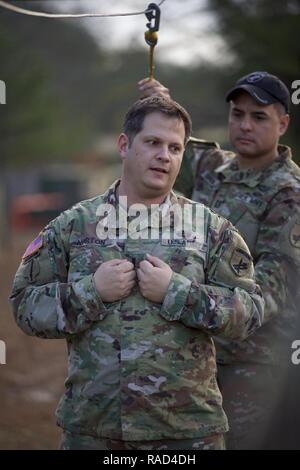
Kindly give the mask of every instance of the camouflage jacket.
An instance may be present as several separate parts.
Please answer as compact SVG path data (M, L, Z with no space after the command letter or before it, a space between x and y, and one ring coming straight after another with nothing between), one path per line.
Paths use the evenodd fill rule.
M254 268L247 248L243 240L230 223L203 206L171 193L169 200L156 210L171 211L172 206L185 204L199 210L202 219L190 218L190 229L185 226L178 239L162 237L164 217L158 219L159 235L156 239L132 238L129 225L127 239L123 237L124 219L120 217L116 220L117 237L102 239L97 236L106 219L99 220L99 206L110 203L110 208L118 207L114 184L105 194L80 203L53 220L27 250L15 278L11 300L16 321L25 333L44 338L66 338L68 345L69 375L66 381L66 391L57 410L58 424L72 432L125 440L150 440L168 438L190 438L220 433L227 431L227 421L221 404L222 400L216 381L215 350L211 334L227 338L244 338L262 324L263 300L253 279ZM148 252L171 265L173 273L163 304L152 303L142 296L137 285L127 298L114 303L103 303L94 286L93 274L101 263L116 258L127 258L137 266ZM132 230L135 234L149 228L147 220ZM177 226L171 216L173 228Z
M278 149L279 156L265 171L239 170L235 155L231 152L224 151L215 143L191 139L186 153L184 166L176 184L181 193L207 205L221 215L229 219L240 232L247 244L254 260L256 279L261 288L265 301L264 325L250 338L243 342L218 341L218 362L223 363L233 362L250 363L286 364L287 355L289 356L295 321L295 316L299 314L299 304L296 299L297 291L296 285L300 275L300 168L292 161L290 148L280 145Z

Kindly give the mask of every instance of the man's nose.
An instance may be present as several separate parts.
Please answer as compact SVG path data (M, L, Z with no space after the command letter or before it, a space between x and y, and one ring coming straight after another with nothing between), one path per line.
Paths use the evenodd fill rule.
M159 152L157 156L158 159L166 162L170 160L170 152L168 146L166 145L161 147Z
M242 130L247 131L252 129L252 122L250 117L244 116L241 122L240 126Z

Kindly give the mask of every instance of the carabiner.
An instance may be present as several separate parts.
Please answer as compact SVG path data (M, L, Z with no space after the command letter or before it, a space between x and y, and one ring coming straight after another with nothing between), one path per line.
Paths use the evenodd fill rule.
M149 21L146 25L150 32L156 32L159 30L160 20L160 8L154 3L150 3L147 8L145 15Z
M149 73L150 79L154 79L154 48L157 43L158 39L157 31L159 30L160 18L160 8L154 3L150 3L147 8L145 15L149 21L146 25L148 29L145 33L145 39L146 43L150 46L149 59Z

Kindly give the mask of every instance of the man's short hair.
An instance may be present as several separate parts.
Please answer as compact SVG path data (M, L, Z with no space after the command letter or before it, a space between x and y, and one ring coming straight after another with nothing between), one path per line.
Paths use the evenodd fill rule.
M131 145L134 138L138 133L142 131L145 117L150 114L156 112L161 113L170 118L176 118L184 123L185 135L184 143L185 145L191 135L192 129L192 124L190 116L184 108L172 99L159 96L152 96L147 98L139 100L132 105L127 112L124 120L123 131L127 136L129 140L129 145Z

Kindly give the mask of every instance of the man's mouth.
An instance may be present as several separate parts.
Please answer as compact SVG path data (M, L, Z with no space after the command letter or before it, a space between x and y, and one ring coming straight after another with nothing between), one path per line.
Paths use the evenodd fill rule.
M150 168L150 170L160 173L166 174L169 172L165 169L161 168L156 168L156 167L154 168Z
M251 143L255 142L253 140L246 137L239 137L237 140L242 143Z

